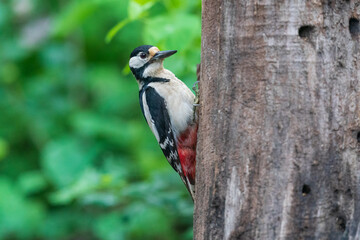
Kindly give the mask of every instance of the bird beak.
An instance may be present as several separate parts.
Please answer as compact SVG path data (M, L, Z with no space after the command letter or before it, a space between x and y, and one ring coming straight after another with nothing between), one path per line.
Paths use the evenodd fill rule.
M153 56L151 60L152 60L155 61L153 60L163 59L168 57L176 53L178 51L176 50L169 50L165 51L160 51L156 52L154 56Z

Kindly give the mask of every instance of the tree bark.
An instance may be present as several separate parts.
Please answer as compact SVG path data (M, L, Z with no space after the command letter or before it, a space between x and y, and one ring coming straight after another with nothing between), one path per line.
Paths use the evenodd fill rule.
M360 239L360 80L359 27L360 1L332 0L203 0L201 73L200 90L200 116L197 155L196 195L194 221L194 239Z

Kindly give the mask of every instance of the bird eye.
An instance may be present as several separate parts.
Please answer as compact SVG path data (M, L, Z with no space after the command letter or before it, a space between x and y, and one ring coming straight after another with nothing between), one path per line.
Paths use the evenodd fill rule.
M143 52L140 54L140 58L145 59L147 55L145 55L147 54Z

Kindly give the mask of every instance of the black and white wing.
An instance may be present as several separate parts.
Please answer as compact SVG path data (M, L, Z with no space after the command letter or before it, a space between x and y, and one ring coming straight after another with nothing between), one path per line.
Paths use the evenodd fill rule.
M170 164L176 172L178 172L183 180L184 182L184 179L178 154L174 135L171 124L170 118L165 104L165 100L159 95L155 89L149 86L145 86L139 93L139 98L142 111L145 118L148 124L156 138L165 156Z

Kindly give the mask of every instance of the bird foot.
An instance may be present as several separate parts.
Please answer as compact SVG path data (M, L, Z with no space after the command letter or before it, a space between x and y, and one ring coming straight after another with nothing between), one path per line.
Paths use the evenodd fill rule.
M198 85L199 81L196 81L196 83L195 81L192 87L192 88L196 94L197 92L198 94L199 89L198 91Z
M195 97L193 105L193 107L194 111L193 109L194 114L193 118L195 122L197 121L198 109L199 105L200 107L199 98L199 90L198 85L199 81L196 81L193 85L192 89L193 89L195 93Z
M199 81L197 81L193 84L192 89L194 90L195 94L195 98L194 103L193 105L195 106L199 106L199 87L198 85Z

